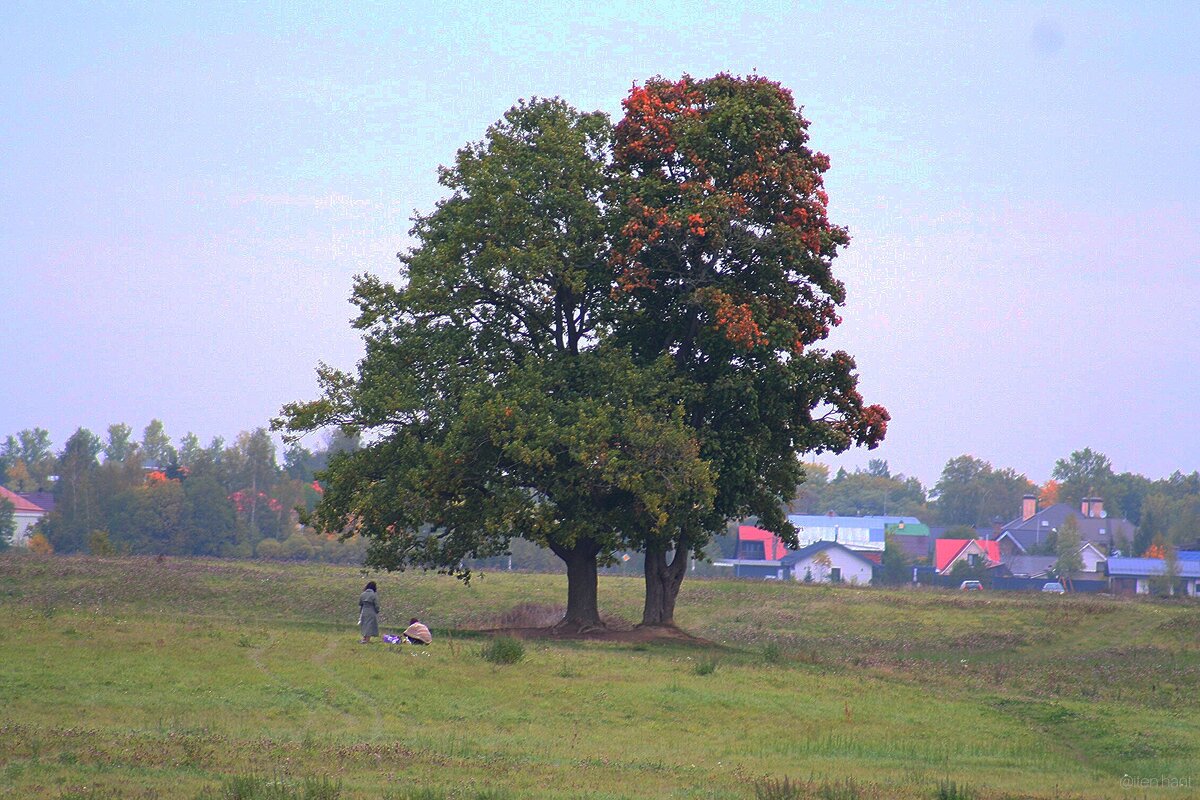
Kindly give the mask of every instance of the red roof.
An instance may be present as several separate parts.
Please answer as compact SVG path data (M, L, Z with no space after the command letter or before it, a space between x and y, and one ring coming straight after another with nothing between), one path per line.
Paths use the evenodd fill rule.
M761 541L764 545L765 560L779 560L787 555L787 551L780 538L771 532L751 526L742 525L738 530L738 541Z
M43 514L46 513L44 509L40 507L0 485L0 498L4 498L13 504L15 512L19 512Z
M1001 560L997 542L989 540L945 539L936 539L935 544L935 567L938 572L942 572L963 550L972 540L984 551L990 561L997 563Z

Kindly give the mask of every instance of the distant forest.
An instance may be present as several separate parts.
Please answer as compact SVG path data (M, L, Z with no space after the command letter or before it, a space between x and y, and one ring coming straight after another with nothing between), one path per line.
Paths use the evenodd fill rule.
M53 496L53 511L39 523L29 547L61 553L184 555L318 559L350 563L361 562L366 546L355 538L342 542L332 535L319 535L302 524L303 515L314 508L323 491L315 476L337 453L358 448L358 440L335 432L316 452L295 444L286 450L280 465L276 445L265 428L241 433L230 443L217 436L206 447L190 432L174 445L160 421L152 420L138 440L128 424L110 425L104 438L80 427L56 453L47 431L37 428L8 436L0 447L0 474L6 487L37 502L39 492ZM0 509L0 532L6 524Z
M358 438L335 432L313 451L296 443L285 449L281 464L275 444L265 427L238 434L230 444L218 436L206 446L191 432L173 444L160 420L152 420L137 439L130 425L110 424L103 438L81 427L56 451L47 431L37 428L8 435L0 446L0 480L7 489L34 499L53 497L53 511L40 522L30 543L32 549L59 553L194 555L248 558L311 559L360 564L367 546L358 536L342 541L335 534L319 534L303 523L322 496L320 473L337 454L359 448ZM1035 494L1042 509L1059 501L1077 506L1084 497L1102 497L1109 516L1126 518L1139 528L1135 541L1127 543L1127 551L1140 554L1155 546L1193 547L1200 536L1200 473L1177 473L1161 479L1114 472L1108 457L1086 448L1057 461L1050 480L1040 487L1012 468L999 468L967 454L948 460L937 483L927 488L917 479L892 472L886 460L871 460L866 469L833 472L821 463L805 463L806 478L788 504L790 513L813 514L913 516L928 524L945 527L948 535L964 535L966 528L990 528L1018 517L1024 495ZM559 562L551 553L515 539L512 558L492 559L484 566L557 570ZM11 505L0 498L0 548L7 543L13 524ZM719 542L712 555L731 548L731 542Z

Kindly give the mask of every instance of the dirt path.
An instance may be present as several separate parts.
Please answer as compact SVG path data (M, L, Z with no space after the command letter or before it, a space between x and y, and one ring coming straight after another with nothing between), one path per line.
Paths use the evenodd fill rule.
M553 627L504 627L480 629L476 632L492 635L505 635L523 639L539 639L573 641L598 641L620 643L672 643L711 647L720 647L715 642L691 634L673 626L665 627L638 627L629 628L615 628L611 627L580 632L566 631Z

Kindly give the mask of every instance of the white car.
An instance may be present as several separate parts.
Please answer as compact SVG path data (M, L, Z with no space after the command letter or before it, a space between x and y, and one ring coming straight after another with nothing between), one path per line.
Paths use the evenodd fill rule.
M1041 589L1042 592L1061 594L1065 594L1065 588L1061 582L1054 581L1056 582L1048 582L1043 585Z

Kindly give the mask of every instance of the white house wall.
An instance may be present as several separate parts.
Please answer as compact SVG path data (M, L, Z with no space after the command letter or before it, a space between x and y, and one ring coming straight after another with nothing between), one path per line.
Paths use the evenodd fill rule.
M19 511L14 513L15 529L11 542L14 545L25 546L31 534L30 529L44 514L39 513L35 513Z
M1084 572L1095 572L1100 571L1097 567L1107 561L1103 556L1099 555L1092 548L1084 547L1080 554Z
M871 566L866 564L860 559L847 552L837 548L831 548L809 556L795 564L793 576L796 581L803 581L807 569L811 569L813 582L829 582L832 568L839 568L841 572L841 581L845 583L854 583L865 585L871 582L873 570ZM828 555L831 564L830 568L818 568L812 560L821 553Z

